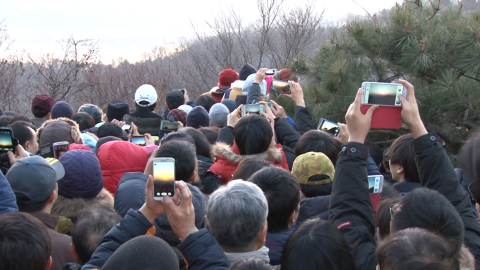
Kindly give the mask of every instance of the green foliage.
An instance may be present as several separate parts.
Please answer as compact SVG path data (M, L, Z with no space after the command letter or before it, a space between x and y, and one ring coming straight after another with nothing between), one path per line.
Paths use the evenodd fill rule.
M363 81L391 82L402 77L414 84L422 118L428 129L436 131L446 140L450 154L456 154L463 144L469 133L480 124L480 85L480 12L462 14L461 7L441 7L438 1L408 1L391 9L386 17L358 17L346 24L344 31L332 32L330 40L323 45L310 63L308 75L309 84L305 90L305 99L316 120L323 117L336 121L344 121L345 113ZM382 139L392 140L391 133ZM400 131L398 135L405 133Z

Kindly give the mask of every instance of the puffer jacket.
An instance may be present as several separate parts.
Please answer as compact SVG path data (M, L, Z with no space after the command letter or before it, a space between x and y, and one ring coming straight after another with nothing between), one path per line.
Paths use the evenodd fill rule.
M231 147L224 143L218 143L214 145L213 150L214 155L217 156L216 162L211 166L209 171L213 173L218 176L220 181L225 184L232 180L232 175L237 167L238 163L243 160L255 158L259 159L266 160L272 163L276 166L284 169L289 171L289 169L286 157L281 144L277 144L274 148L270 148L265 152L259 154L251 155L240 155L236 143Z
M100 162L105 188L114 195L121 177L127 172L143 172L146 166L148 159L148 152L143 147L124 141L111 141L113 142L108 142L102 145L98 152L98 158Z
M145 192L146 186L148 179L148 175L138 172L130 173L128 172L123 174L118 184L114 199L114 208L123 218L130 209L139 210L145 202L146 198Z
M297 224L301 224L302 222L306 220L314 217L318 217L324 220L329 220L329 214L330 200L331 196L318 196L316 197L306 198L300 202L300 208L297 220Z
M202 179L206 177L209 169L213 164L213 161L208 158L197 154L196 156L198 161L198 174L200 179Z
M16 203L16 197L9 183L1 171L0 173L0 214L2 214L12 212L16 212L18 211L18 207Z

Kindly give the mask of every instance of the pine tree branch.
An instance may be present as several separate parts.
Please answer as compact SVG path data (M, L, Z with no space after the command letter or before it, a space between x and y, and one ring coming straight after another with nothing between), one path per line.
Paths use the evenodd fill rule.
M462 76L476 81L479 82L480 82L480 79L476 78L463 74Z
M437 77L433 75L423 71L419 71L420 74L430 78L434 80L437 80Z

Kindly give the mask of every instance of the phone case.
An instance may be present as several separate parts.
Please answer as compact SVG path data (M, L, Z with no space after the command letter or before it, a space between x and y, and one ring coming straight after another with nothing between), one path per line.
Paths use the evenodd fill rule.
M402 124L402 119L401 114L402 108L398 107L380 106L373 114L372 118L371 127L373 129L400 129ZM372 105L361 105L361 111L364 115Z

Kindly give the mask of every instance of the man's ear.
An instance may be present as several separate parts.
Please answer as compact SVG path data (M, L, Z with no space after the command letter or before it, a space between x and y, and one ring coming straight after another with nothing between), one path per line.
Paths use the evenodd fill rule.
M46 270L50 270L51 266L52 266L52 261L53 263L52 258L51 256L50 256L46 266L45 269Z
M264 246L265 246L267 234L268 228L268 223L266 220L264 224L262 227L257 236L257 241L256 239L257 245L256 249L257 248L258 249Z
M400 164L397 170L397 174L403 174L404 173L404 169Z
M55 189L51 194L49 197L48 202L49 203L54 203L57 199L58 195L57 194L57 189Z
M51 118L51 112L50 112L44 117L46 120L50 120Z
M79 261L79 258L74 246L72 242L70 245L70 251L73 256L74 256L77 261Z
M31 141L26 141L24 145L22 146L27 152L28 150L28 149L31 143L29 142Z

